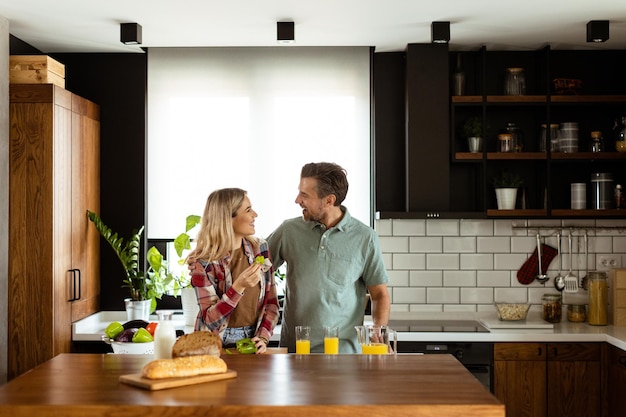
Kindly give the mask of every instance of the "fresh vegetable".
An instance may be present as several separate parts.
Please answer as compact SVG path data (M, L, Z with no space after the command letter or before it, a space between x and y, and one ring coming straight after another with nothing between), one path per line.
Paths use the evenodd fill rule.
M124 329L128 329L135 328L135 329L140 328L146 328L146 326L150 323L144 320L136 319L135 320L131 320L124 323L123 325Z
M242 354L251 354L256 353L257 349L254 342L249 338L245 338L240 340L236 342L236 349Z
M131 328L125 330L118 335L115 339L115 341L120 342L132 342L133 335L139 330L136 328Z
M152 335L144 328L140 328L133 334L132 338L132 342L137 343L146 343L151 342L154 340Z
M146 326L146 330L154 337L154 335L156 328L158 325L158 323L156 322L151 322Z
M263 265L265 263L265 259L264 256L260 255L258 257L257 255L254 261L254 262Z
M105 329L105 334L109 339L113 339L115 338L121 333L125 330L123 326L120 322L111 322Z

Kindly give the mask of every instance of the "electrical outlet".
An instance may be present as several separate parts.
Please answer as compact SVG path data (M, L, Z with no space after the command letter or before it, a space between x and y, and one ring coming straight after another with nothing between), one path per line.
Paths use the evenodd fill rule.
M596 255L596 270L601 271L606 271L613 268L621 268L622 264L621 260L621 256L617 254L611 255Z

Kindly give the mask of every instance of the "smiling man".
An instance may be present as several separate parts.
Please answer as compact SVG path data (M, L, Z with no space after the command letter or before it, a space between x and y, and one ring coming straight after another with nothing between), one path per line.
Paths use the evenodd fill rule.
M347 195L348 183L345 170L337 164L323 162L306 164L302 169L296 202L302 209L302 216L284 221L268 238L273 265L277 268L286 261L287 267L284 309L280 344L295 353L295 325L311 326L311 352L323 352L323 326L339 326L340 353L360 353L354 326L363 324L367 291L371 295L373 320L375 325L386 325L389 317L390 299L387 287L388 278L382 258L378 237L372 228L351 217L346 207L341 205Z

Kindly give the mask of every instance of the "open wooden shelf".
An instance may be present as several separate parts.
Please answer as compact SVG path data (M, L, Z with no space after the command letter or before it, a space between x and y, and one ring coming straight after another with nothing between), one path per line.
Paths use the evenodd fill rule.
M547 209L523 209L507 210L487 209L487 217L547 217Z

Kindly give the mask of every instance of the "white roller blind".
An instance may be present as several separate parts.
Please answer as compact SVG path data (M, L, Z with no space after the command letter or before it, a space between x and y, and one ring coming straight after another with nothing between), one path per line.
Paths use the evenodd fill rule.
M237 187L247 190L254 209L259 215L256 221L257 236L265 237L286 218L300 216L300 208L295 202L301 166L309 162L336 162L347 170L350 187L345 204L353 215L369 225L371 217L370 74L370 53L367 47L305 48L278 47L274 48L150 48L148 53L147 230L149 239L170 239L181 233L187 214L202 214L207 196L216 188Z

